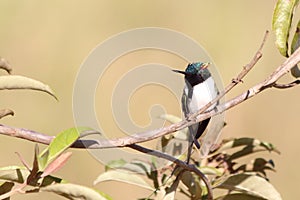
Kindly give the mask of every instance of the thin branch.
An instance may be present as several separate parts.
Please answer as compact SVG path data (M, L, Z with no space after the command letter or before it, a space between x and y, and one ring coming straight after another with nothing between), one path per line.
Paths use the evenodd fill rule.
M49 145L52 140L55 137L47 135L34 131L27 129L10 127L5 125L1 125L0 123L0 134L9 136L23 139L39 143Z
M217 97L210 102L199 110L199 111L191 115L189 118L193 118L204 112L210 107L216 103L227 94L230 90L234 88L238 83L243 82L242 80L248 73L256 64L262 56L262 50L265 43L267 39L269 33L270 32L266 31L262 42L259 48L250 62L250 63L245 66L244 67L242 71L240 72L236 78L232 79L231 83L226 87L224 91L220 93Z
M287 84L279 84L277 83L273 84L273 87L279 89L283 89L290 88L296 86L300 84L300 80L296 80L292 82Z
M29 165L21 155L17 152L15 152L19 158L23 165L24 166L25 166L28 171L32 171L31 170Z
M206 185L209 192L209 195L213 195L211 193L212 189L207 179L204 174L195 167L193 165L189 165L182 161L177 159L174 157L159 151L148 149L144 147L135 144L131 144L129 145L125 145L140 152L145 153L165 159L175 163L176 164L186 170L193 172L199 176L203 181ZM2 134L28 140L34 142L36 142L44 144L50 144L50 143L54 137L50 136L30 130L17 128L10 127L2 125L0 125L0 134ZM83 145L91 144L95 142L94 140L78 140L73 146L73 147L82 148L87 148Z
M259 48L255 54L253 58L250 62L250 63L245 66L244 67L242 71L240 72L236 78L232 79L231 83L214 99L207 104L203 107L197 112L194 113L187 117L187 120L190 121L195 121L198 115L203 113L207 110L213 105L215 104L222 98L232 89L238 84L244 80L241 80L245 77L256 64L262 56L262 49L267 39L268 33L270 32L266 31L262 42ZM187 163L189 163L189 160L191 155L193 143L192 141L188 148L187 159ZM194 137L191 135L189 136L193 141Z
M105 148L122 147L137 143L148 141L162 136L166 134L174 132L180 130L200 121L202 121L208 118L223 112L250 98L259 93L267 88L271 87L275 84L277 80L285 74L294 66L300 61L300 47L295 52L266 79L263 82L259 83L238 96L216 107L219 109L203 113L197 116L197 120L192 122L190 121L184 120L178 123L173 124L169 126L141 133L136 134L126 137L108 140L78 140L72 147L79 148ZM2 125L0 128L0 134L26 139L31 141L45 144L49 144L53 137L42 134L29 130L9 127ZM259 53L253 58L254 64L259 57ZM242 79L238 76L236 80L240 80ZM244 67L243 73L247 72ZM253 66L251 63L249 66ZM241 75L242 78L245 75Z
M84 140L82 139L75 142L72 147L75 148L83 148L98 149L111 148L122 147L155 139L167 134L183 129L189 126L221 113L241 103L268 88L270 88L276 85L276 81L284 75L289 72L290 69L298 63L300 62L300 48L299 48L288 58L268 77L263 81L252 87L246 91L232 99L229 100L217 106L217 109L202 113L197 116L196 120L190 121L186 120L173 124L169 126L149 131L136 134L126 137L107 140ZM2 125L0 128L0 134L6 135L44 144L49 144L54 137L45 135L37 132L25 129L15 128ZM259 60L259 53L254 56L253 62L255 63L258 58ZM248 66L252 66L251 62ZM238 78L234 80L242 80ZM244 67L243 71L246 69Z
M194 165L190 165L167 154L157 151L145 148L138 145L135 143L145 142L182 129L216 115L221 113L243 102L268 88L274 87L277 88L287 88L299 84L298 81L285 85L276 84L276 82L300 61L300 47L288 58L268 77L263 81L252 87L243 93L228 101L222 104L218 105L216 110L206 111L209 107L218 101L245 77L247 73L251 70L261 57L262 55L261 51L266 39L268 32L267 32L259 49L249 64L244 67L242 71L226 88L219 96L196 113L193 114L186 119L178 123L173 124L169 126L154 130L136 134L126 137L108 140L88 140L80 139L75 142L72 147L77 148L90 148L97 149L123 147L129 147L141 152L163 158L172 162L186 170L196 173L204 182L208 188L209 198L212 199L211 187L207 179L203 173L197 169ZM9 127L4 125L0 125L0 134L6 135L44 144L50 144L54 137L42 134L31 130Z

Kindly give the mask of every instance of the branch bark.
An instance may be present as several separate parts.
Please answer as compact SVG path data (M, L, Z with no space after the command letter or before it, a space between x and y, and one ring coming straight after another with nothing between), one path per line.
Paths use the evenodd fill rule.
M250 88L241 94L219 105L214 110L206 111L209 107L215 103L220 99L242 80L246 75L256 64L262 56L261 51L266 39L268 32L267 32L260 47L251 61L248 65L246 65L236 78L232 80L230 84L225 89L218 97L197 112L190 115L190 116L178 123L173 124L169 126L121 138L106 140L97 140L79 139L71 146L74 148L83 148L98 149L122 147L128 147L144 153L156 156L173 162L184 169L195 173L203 180L208 190L208 198L212 200L212 189L207 179L203 173L197 169L194 165L190 165L167 154L137 145L137 143L145 142L182 129L216 115L221 113L241 103L267 89L273 87L283 89L292 87L299 84L299 79L289 84L277 84L276 82L284 75L289 72L290 69L300 62L300 47L288 58L269 76L263 81ZM54 137L55 136L50 136L27 129L16 128L3 125L0 125L0 134L23 139L44 144L50 144Z
M217 109L200 113L201 110L180 122L173 124L169 126L136 134L126 137L107 140L95 140L81 139L75 142L72 147L75 148L83 148L98 149L122 147L155 139L167 134L183 129L189 126L221 113L241 103L267 89L267 88L276 87L277 89L279 84L275 83L294 66L300 62L300 48L299 48L288 58L269 76L263 81L250 88L241 94L217 106ZM6 135L44 144L49 144L54 137L39 133L31 130L11 127L3 125L0 125L0 134ZM232 82L217 98L221 98L226 92L228 90L238 83L256 63L261 56L260 48L252 60Z

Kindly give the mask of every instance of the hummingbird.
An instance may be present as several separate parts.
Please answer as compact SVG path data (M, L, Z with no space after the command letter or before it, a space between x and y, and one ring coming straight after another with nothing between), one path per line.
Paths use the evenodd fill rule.
M213 100L217 96L219 92L217 88L214 80L209 70L207 69L210 64L209 62L197 62L193 63L189 63L184 71L176 70L172 71L183 74L185 79L185 84L181 101L182 105L182 110L186 118L190 114L198 111L204 106ZM190 139L189 154L194 143L199 150L200 146L198 140L201 136L209 124L210 118L205 120L191 126L189 128ZM209 109L213 109L216 105L216 104L210 107Z

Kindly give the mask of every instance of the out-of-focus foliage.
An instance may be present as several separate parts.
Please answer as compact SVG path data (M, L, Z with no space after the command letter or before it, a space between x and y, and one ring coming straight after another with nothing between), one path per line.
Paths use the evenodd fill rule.
M299 0L278 0L276 5L275 8L273 15L272 27L276 37L276 41L275 42L278 49L281 54L286 57L289 57L290 54L288 53L289 47L290 46L290 49L291 54L298 48L300 43L299 32L300 20L298 23L293 38L291 45L290 45L289 44L289 37L290 33L292 30L292 21L294 20L293 16L299 2ZM299 68L296 66L291 70L291 74L296 78L300 77L300 72Z
M208 177L213 189L218 195L214 199L221 199L221 197L227 199L243 198L247 199L269 199L280 200L281 196L268 180L267 175L267 171L275 171L275 165L272 160L268 160L259 156L258 152L274 152L279 153L279 151L270 143L251 138L240 138L236 139L231 139L223 140L220 144L216 145L214 150L210 152L207 158L200 160L197 157L197 151L195 150L191 160L193 165L196 165L200 171ZM96 184L105 181L118 181L140 186L153 192L150 198L167 199L175 199L177 191L183 194L190 199L198 199L207 197L207 189L202 181L199 177L188 171L182 171L183 169L177 167L173 164L160 169L156 168L157 164L154 160L149 161L143 160L135 160L129 163L123 160L114 160L106 166L106 172L100 175L94 183ZM243 158L253 154L255 155L255 159L245 162ZM145 177L152 182L152 187L140 178ZM220 189L224 191L220 194ZM183 154L181 157L186 158Z
M292 54L298 47L299 49L300 43L300 20L297 25L297 27L292 41L291 52ZM296 66L291 69L291 73L295 78L299 78L300 76L300 71L298 67L299 66Z
M39 147L36 145L34 153L34 160L31 168L24 159L20 156L20 158L24 166L11 166L0 168L0 178L3 182L0 186L0 198L8 198L22 189L26 193L34 193L46 191L47 192L52 192L63 196L69 199L91 199L89 200L98 199L100 200L105 199L112 199L107 195L94 189L79 185L67 183L67 181L51 175L61 168L65 164L72 154L71 152L65 152L79 137L81 132L90 129L84 128L71 128L60 133L56 136L47 148L39 155Z
M57 98L51 88L47 85L39 81L29 78L23 76L15 75L11 75L12 68L8 61L3 58L0 57L0 69L4 70L10 75L4 75L0 76L0 90L4 90L6 89L10 90L21 89L27 89L36 90L48 93L56 99L58 99ZM6 109L0 109L0 119L6 116L10 115L14 115L14 112L10 109L4 108Z
M274 171L275 166L273 161L257 156L256 153L266 151L280 153L272 144L254 139L250 138L239 138L224 140L211 151L208 157L204 159L198 159L195 152L191 160L193 164L199 168L209 179L213 186L214 190L224 190L223 194L218 193L217 199L227 199L231 200L236 199L282 199L276 190L269 182L267 176L267 171ZM72 130L65 131L58 135L48 147L40 154L37 146L34 152L34 160L31 168L21 157L24 166L11 166L0 169L0 178L2 181L0 185L0 194L6 194L21 186L30 186L24 191L29 193L42 191L53 192L68 198L73 199L83 198L88 199L111 199L110 197L102 193L86 187L67 183L63 179L50 175L62 167L71 156L71 152L65 152L79 137L79 132ZM149 190L152 192L151 198L156 196L160 198L169 199L174 199L177 191L192 199L206 198L207 194L207 189L200 178L187 171L183 172L173 164L162 169L156 168L155 160L148 161L142 160L138 160L128 163L124 160L112 161L107 167L106 165L106 172L100 175L95 182L96 183L113 180L120 181L140 186ZM278 0L274 12L272 25L276 36L276 44L280 53L284 56L289 57L289 35L293 18L293 13L298 3L298 0L286 1L288 0ZM0 89L29 89L42 91L56 97L50 87L38 81L18 75L6 75L0 77ZM161 137L162 150L166 152L164 148L173 139L182 139L186 137L186 133L184 130L169 137ZM292 54L299 46L299 23L290 49ZM3 59L0 59L0 68L11 74L11 67L9 63ZM9 109L2 109L0 112L0 118L9 115L13 115L13 111ZM249 162L245 162L244 157L253 154L257 157ZM300 77L298 68L295 67L291 73L296 77ZM140 177L142 175L152 181L152 185ZM184 154L178 158L185 159ZM130 174L134 172L138 174ZM180 177L180 181L176 178Z
M288 44L289 34L291 26L293 14L294 10L298 3L298 0L278 0L275 8L273 16L272 27L274 31L276 36L276 40L275 42L279 51L282 55L287 57L288 55Z

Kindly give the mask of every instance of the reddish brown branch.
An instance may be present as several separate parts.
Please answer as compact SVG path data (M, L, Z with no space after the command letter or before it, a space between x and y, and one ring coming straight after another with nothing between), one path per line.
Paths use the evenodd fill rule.
M190 116L189 118L194 118L198 116L200 114L204 112L210 107L216 103L228 93L231 89L235 87L238 83L243 82L242 80L248 73L256 64L262 56L262 49L265 43L269 32L267 30L262 41L262 42L258 50L255 54L250 63L245 66L244 67L242 71L238 74L236 78L232 79L231 83L226 87L224 91L223 91L213 100L203 107L197 112Z
M126 137L108 140L88 140L80 139L75 142L72 147L77 148L86 148L101 149L105 148L128 147L132 148L138 151L160 157L175 163L185 169L196 173L204 182L208 188L209 196L212 200L211 188L206 177L193 165L189 165L171 156L158 151L147 149L135 144L138 143L145 142L182 129L216 115L221 113L241 103L268 88L274 87L279 88L285 88L292 87L297 84L299 84L299 80L287 85L276 84L276 82L300 61L300 48L299 48L267 78L238 96L222 104L217 106L217 108L208 112L206 110L220 99L242 80L245 76L255 65L262 56L261 50L265 42L267 33L259 49L249 64L245 66L241 72L226 88L218 97L196 113L193 114L186 119L178 123L173 124L169 126L154 130L136 134ZM25 139L34 142L45 144L50 144L50 143L54 137L42 134L31 130L9 127L4 125L0 125L0 134Z
M127 137L113 139L107 140L86 140L82 139L77 141L73 146L75 148L89 148L96 149L111 148L122 147L155 139L167 134L180 130L200 121L202 121L208 118L224 112L224 111L229 109L254 96L264 90L273 87L276 82L294 66L300 61L300 48L299 48L268 77L263 81L252 87L243 93L228 101L218 106L216 110L212 110L208 112L200 113L202 114L197 115L197 119L192 121L184 120L166 127L164 127L157 129L132 135ZM49 136L42 134L29 130L17 128L14 128L2 125L0 128L0 134L16 137L36 142L45 144L49 144L53 138L53 136ZM253 59L249 64L250 68L256 63L260 56L260 49L256 55ZM243 74L250 70L246 66L240 74ZM235 80L240 80L245 75L238 75Z
M127 146L138 151L144 153L165 159L175 163L178 166L186 170L193 172L200 177L201 180L203 181L207 188L208 192L208 200L212 200L213 199L212 188L207 178L195 165L187 164L187 163L167 154L163 153L162 152L146 148L139 145L134 144L130 145Z
M296 86L300 84L300 80L296 80L292 82L287 84L279 84L277 83L273 84L273 88L274 87L278 89L283 89L290 88Z

